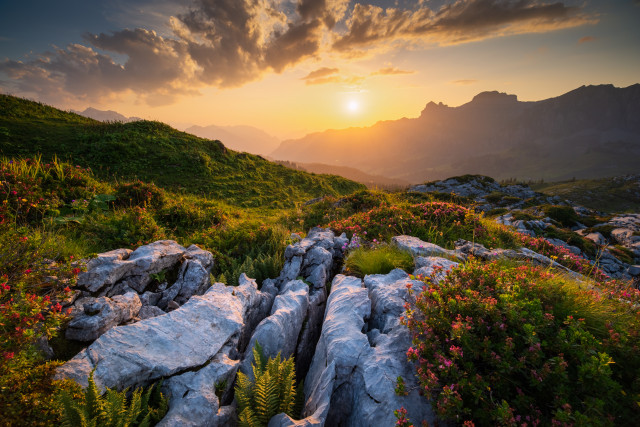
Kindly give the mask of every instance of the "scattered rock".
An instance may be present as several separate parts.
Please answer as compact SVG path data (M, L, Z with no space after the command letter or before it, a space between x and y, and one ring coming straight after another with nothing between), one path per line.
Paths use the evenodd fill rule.
M415 266L416 268L413 273L416 276L430 277L437 283L443 280L448 272L459 265L459 263L443 258L435 257L417 257L415 260Z
M139 312L137 318L138 316L139 320L143 320L167 314L157 306L142 306Z
M460 261L464 261L464 258L457 252L445 249L431 243L425 242L413 236L402 235L400 236L396 236L392 238L392 243L400 249L410 252L415 256L421 256L426 257L430 256L452 258Z
M84 302L82 312L76 313L73 319L68 324L65 336L68 339L80 341L91 341L95 340L108 330L115 326L126 322L137 316L142 305L138 296L135 292L130 292L124 295L117 295L112 298L104 297L87 299L88 301Z

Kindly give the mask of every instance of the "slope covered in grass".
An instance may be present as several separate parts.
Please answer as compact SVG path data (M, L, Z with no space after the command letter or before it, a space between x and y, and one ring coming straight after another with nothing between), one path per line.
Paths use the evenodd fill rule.
M40 153L46 162L57 156L82 166L92 168L98 177L111 180L117 178L131 179L135 178L154 183L163 188L222 199L228 204L247 207L267 206L277 208L292 207L294 203L325 195L347 194L365 186L337 176L318 175L292 170L270 162L258 156L227 150L221 142L204 139L176 130L161 122L141 121L126 123L103 123L27 100L0 94L0 155L7 157L33 157Z

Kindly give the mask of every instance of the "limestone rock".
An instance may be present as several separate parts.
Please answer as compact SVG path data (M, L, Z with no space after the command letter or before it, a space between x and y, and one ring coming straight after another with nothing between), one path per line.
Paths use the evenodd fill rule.
M159 316L166 314L165 312L156 306L142 306L137 316L139 320L143 320Z
M240 361L231 360L224 353L217 356L205 367L195 372L187 372L172 377L163 383L163 391L169 399L169 411L157 426L162 427L178 427L187 426L208 427L227 426L229 420L225 410L220 410L220 404L215 388L225 385L219 392L223 394L230 392Z
M118 295L111 298L104 297L87 299L83 304L82 312L75 312L74 318L69 323L65 335L67 339L82 341L92 341L96 339L113 327L128 321L136 317L142 306L138 295L134 292L130 292L124 295Z
M392 240L393 244L399 248L410 252L415 256L429 256L453 258L459 261L464 261L464 258L460 254L453 251L442 248L441 247L431 243L425 242L413 236L402 235L393 237Z
M415 264L416 268L413 273L416 276L430 277L438 283L443 280L448 272L459 265L459 263L443 258L435 257L417 257L415 260Z
M225 346L235 347L244 325L244 315L247 309L248 301L234 296L231 289L227 289L223 284L216 283L202 296L195 296L179 309L167 314L109 330L92 344L57 370L56 379L71 378L83 386L87 386L87 380L91 370L95 368L94 379L101 390L105 387L121 389L146 385L163 377L169 377L177 373L202 366L214 357Z
M265 357L270 358L280 353L282 358L288 358L294 354L298 338L307 310L309 302L309 288L303 281L297 280L286 284L279 295L275 297L270 315L262 320L256 328L249 342L240 370L247 375L252 378L253 349L257 340L261 344Z

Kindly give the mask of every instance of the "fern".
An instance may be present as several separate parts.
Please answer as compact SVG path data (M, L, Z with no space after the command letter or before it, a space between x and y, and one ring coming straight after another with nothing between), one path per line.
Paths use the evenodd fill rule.
M293 358L282 360L280 353L274 358L267 359L264 355L261 347L257 341L253 349L254 362L252 366L254 377L252 382L246 374L238 373L235 389L235 395L238 406L240 426L253 427L266 426L271 418L275 415L283 412L295 418L301 411L299 404L301 392L296 393L294 362Z
M168 411L168 399L159 391L160 385L154 385L144 391L140 387L133 392L130 399L126 398L128 388L121 392L107 388L105 395L101 396L93 378L94 370L89 377L89 384L81 400L76 402L65 390L59 397L63 410L62 426L67 427L147 427L160 421Z

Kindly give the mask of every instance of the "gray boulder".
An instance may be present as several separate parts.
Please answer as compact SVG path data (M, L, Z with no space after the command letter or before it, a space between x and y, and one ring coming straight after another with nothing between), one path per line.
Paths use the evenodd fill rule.
M239 365L239 361L229 359L224 352L215 357L208 365L195 372L187 372L172 377L163 383L163 392L169 399L169 409L167 413L157 426L162 427L178 427L187 426L208 427L227 426L231 421L229 407L221 407L217 393L223 397L231 392L236 372Z
M253 377L252 364L254 360L253 351L256 341L261 345L265 357L272 358L281 353L282 358L289 358L294 354L297 342L304 319L307 312L309 301L309 288L303 281L297 280L286 284L279 295L275 297L270 315L262 320L256 328L249 342L240 370L251 378Z
M206 289L210 286L210 273L202 264L199 259L189 259L184 261L180 268L177 280L174 284L163 292L160 300L157 304L160 308L165 309L170 301L174 301L180 305L183 305L190 298L194 295L202 295Z
M73 319L68 324L65 336L68 339L80 341L91 341L95 340L107 331L115 326L129 321L137 316L142 306L138 295L134 292L129 292L124 295L118 295L111 298L104 297L96 298L85 298L82 307L82 311L75 311Z
M232 295L236 288L228 288L216 282L203 296L195 296L182 307L167 314L109 330L92 344L58 369L56 375L56 379L71 378L86 388L89 374L95 368L94 378L98 386L102 389L106 387L121 389L146 385L161 378L166 378L178 373L203 366L225 347L236 347L244 325L246 312L249 307L249 300Z
M464 261L464 258L457 252L445 249L431 243L425 242L413 236L402 235L400 236L396 236L392 238L392 243L400 249L405 250L413 254L413 256L430 256L447 258L451 258L460 261Z
M417 257L415 260L415 266L416 268L413 273L416 276L430 277L433 280L438 283L444 279L449 271L458 266L459 263L443 258L435 257Z
M317 397L312 398L315 385L323 382L323 375L332 376L325 371L335 364L335 377L327 417L318 417L319 424L353 426L394 425L396 420L392 410L405 406L412 420L434 422L435 417L427 400L418 394L413 368L406 359L406 350L411 344L408 330L398 322L397 317L404 310L403 306L407 299L407 283L421 286L422 282L411 282L408 275L399 269L387 275L369 276L365 278L366 289L360 279L338 275L333 280L320 339L308 374L305 381L305 395L307 399L303 415L315 414L323 401ZM396 379L400 375L408 384L409 395L402 397L395 395ZM377 332L368 336L364 331L375 328Z
M165 312L156 306L142 306L137 316L139 320L143 320L159 316L166 314Z

